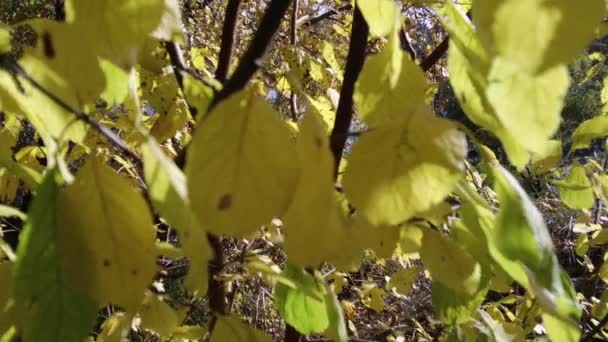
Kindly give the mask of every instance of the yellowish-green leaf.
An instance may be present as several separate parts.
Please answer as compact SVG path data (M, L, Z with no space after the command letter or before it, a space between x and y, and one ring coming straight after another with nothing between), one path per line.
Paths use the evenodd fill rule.
M235 342L271 342L272 338L264 333L245 324L237 318L226 316L220 316L217 320L217 322L210 339L211 342L224 342L228 341Z
M490 0L474 3L475 18L479 31L488 50L506 58L519 65L526 71L532 74L545 71L558 65L570 63L591 41L604 12L604 5L602 0L591 0L580 3L567 0L557 0L548 2L543 0L510 0L504 1ZM538 34L529 34L534 31Z
M133 314L117 313L107 318L105 322L101 326L101 331L97 337L96 342L124 342L131 327L131 323L133 318Z
M572 137L572 145L571 150L574 151L579 149L588 148L593 140L607 136L608 136L608 116L601 115L585 121L578 126L575 130Z
M419 267L413 266L395 273L392 275L390 280L387 285L388 290L394 288L396 292L402 295L409 295L413 289L413 285L418 275L419 271Z
M211 257L211 251L206 238L206 234L190 209L185 176L181 171L163 152L156 142L150 138L143 149L144 169L144 174L148 188L148 192L153 204L170 225L178 232L183 252L190 260L190 266L188 274L185 280L185 286L196 296L204 296L207 291L208 276L207 271L207 264Z
M580 313L567 279L562 276L562 272L554 252L553 242L541 214L518 182L510 173L497 164L492 170L497 196L502 208L496 220L496 228L492 237L501 254L508 259L518 262L525 266L530 291L536 296L545 311L564 319L576 319Z
M106 58L120 65L134 65L138 59L138 50L143 46L145 39L153 33L156 29L161 27L163 16L169 9L165 4L165 0L103 0L91 2L72 0L67 0L66 5L66 18L69 25L73 25L72 30L83 37L88 37L81 42L88 48L80 48L97 52Z
M298 164L301 168L298 183L293 200L284 217L285 241L285 249L291 262L298 265L315 267L325 261L337 261L342 258L347 258L344 251L335 248L335 241L340 241L347 238L347 224L344 209L339 206L338 196L334 190L333 172L334 162L333 157L329 149L329 142L323 122L315 113L309 111L301 124L297 145ZM315 248L309 248L307 244L314 244Z
M547 142L556 131L559 125L561 109L569 84L567 68L563 64L536 75L530 75L518 68L518 66L503 58L495 58L488 76L489 82L487 90L487 99L494 109L498 120L506 130L515 134L520 144L524 145L530 151L542 151L545 147Z
M86 127L84 123L75 121L74 115L67 112L41 92L34 88L29 81L22 78L18 78L24 91L22 93L15 83L13 77L0 69L0 97L9 96L9 102L2 98L2 105L5 110L24 113L39 134L44 138L51 136L57 138L62 137L79 143L85 137ZM62 76L47 66L45 62L27 54L20 61L20 65L42 86L67 103L76 108L80 108L81 103L78 99L78 95L74 87Z
M400 15L399 9L393 0L357 0L356 3L362 14L368 24L370 30L370 34L375 37L383 37L392 32L398 24L398 19Z
M14 292L13 284L14 268L14 264L10 262L2 262L0 265L0 330L0 337L5 332L13 325L15 324L13 311L14 307L14 302L13 298Z
M292 266L288 266L285 272L286 276L295 282L296 288L290 287L282 283L277 284L274 290L274 296L275 304L280 314L284 320L302 334L306 335L323 332L328 328L329 324L325 300L325 289L315 277L302 269ZM316 297L311 297L309 293L314 294Z
M139 314L141 319L141 328L152 331L156 333L163 338L167 338L171 337L177 328L180 322L176 311L158 296L148 291L145 296L143 304L139 310Z
M562 157L562 145L561 141L557 140L550 140L545 146L543 150L536 153L532 156L531 161L531 173L538 175L542 175L548 172L559 165Z
M22 220L24 222L26 218L26 214L25 214L16 208L0 204L0 217L16 217Z
M435 281L439 282L449 289L467 296L474 294L479 288L480 284L481 270L480 264L466 251L459 245L449 238L432 229L425 229L420 253L422 261Z
M590 247L589 242L588 235L586 234L581 234L577 239L575 245L575 251L578 256L581 257L587 253Z
M68 284L94 300L100 306L111 304L118 305L128 310L133 310L142 302L146 288L150 285L155 273L155 231L148 207L142 197L128 180L117 174L98 159L90 157L77 175L75 183L65 188L59 196L58 215L59 228L58 235L64 271L68 274Z
M542 314L543 321L543 325L547 331L547 334L552 341L576 342L580 341L581 333L580 329L575 322L564 320L549 314Z
M342 70L341 66L336 57L334 49L332 45L326 41L321 41L321 53L324 59L327 63L332 69L336 77L340 80L342 80L343 76Z
M194 211L204 228L212 232L240 236L248 235L275 217L282 215L289 204L296 181L294 145L287 125L264 99L257 97L251 89L233 95L218 105L203 121L201 125L196 131L189 149L186 174L187 176L190 202Z
M420 68L411 61L408 55L404 54L400 48L397 35L393 34L381 54L370 58L365 64L357 83L354 98L359 116L373 129L388 125L392 126L407 120L411 113L419 109L424 103L426 81L423 73Z
M84 269L77 273L64 267L66 250L62 240L61 230L76 228L70 225L62 227L60 220L61 212L58 207L59 188L55 180L55 171L49 171L39 188L28 214L28 220L20 238L15 267L15 303L17 322L23 341L82 342L94 324L98 306L94 299L79 289L73 287L69 280L74 277L87 278L91 276L91 269ZM77 254L74 258L84 258L84 254ZM71 211L79 208L70 208ZM83 200L85 206L88 204Z
M0 27L0 54L8 53L11 50L10 33L8 29L5 25L1 24Z
M572 209L588 209L594 204L594 194L591 182L587 176L585 169L582 165L575 163L572 167L569 175L565 180L552 182L560 187L560 197L563 203Z
M362 286L361 299L364 305L379 313L384 311L385 305L383 296L386 294L385 290L381 288L376 284L372 282L365 282Z
M343 181L345 192L349 200L358 211L362 215L374 225L394 225L399 224L439 204L452 190L462 175L466 145L464 135L449 121L434 117L427 108L421 108L413 113L403 113L408 119L393 127L378 128L363 135L354 146Z

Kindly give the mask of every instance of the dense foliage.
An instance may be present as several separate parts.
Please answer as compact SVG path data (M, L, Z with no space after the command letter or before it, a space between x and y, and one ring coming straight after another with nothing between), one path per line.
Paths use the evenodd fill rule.
M0 4L0 341L153 341L388 340L517 341L541 337L557 341L608 339L608 235L607 200L608 74L605 41L607 6L602 0L477 0L469 4L449 1L338 0L202 1L176 0L10 1Z

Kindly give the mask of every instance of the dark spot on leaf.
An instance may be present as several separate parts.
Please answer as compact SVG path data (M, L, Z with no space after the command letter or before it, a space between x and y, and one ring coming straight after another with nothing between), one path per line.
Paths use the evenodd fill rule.
M53 59L55 56L55 51L50 33L45 31L42 36L43 48L44 54L46 58Z
M138 273L137 270L136 271L135 269L131 271L131 275L136 276L137 276Z
M141 82L141 85L140 83L141 87L146 87L147 83L144 81L145 82Z
M196 116L198 111L195 107L192 107L191 110L191 114L194 116Z
M322 146L322 139L318 137L315 137L315 143L320 149Z
M218 203L218 209L221 210L225 210L230 208L232 204L232 198L231 194L224 194L220 199Z
M466 97L464 93L461 94L463 104L465 104L467 101Z
M103 262L103 266L106 267L110 267L111 265L111 261L108 259L104 259Z

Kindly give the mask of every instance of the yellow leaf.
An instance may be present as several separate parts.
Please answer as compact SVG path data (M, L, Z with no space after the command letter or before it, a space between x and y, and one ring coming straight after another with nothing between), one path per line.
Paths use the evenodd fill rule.
M195 134L188 152L188 160L186 164L189 194L192 207L204 228L214 233L241 236L247 236L272 219L283 214L289 203L295 183L295 155L289 129L285 123L265 100L256 96L253 91L249 90L235 94L221 103L205 118Z
M59 197L59 244L62 254L64 271L69 275L68 281L72 286L95 300L99 306L113 304L121 306L128 310L136 308L142 301L145 290L152 280L155 273L155 231L149 211L143 198L133 187L130 182L103 164L101 160L91 157L77 175L75 183L63 190Z

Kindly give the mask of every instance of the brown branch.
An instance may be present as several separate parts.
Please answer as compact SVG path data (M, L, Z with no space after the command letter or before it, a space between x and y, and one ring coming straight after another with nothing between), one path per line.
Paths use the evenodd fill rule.
M422 70L426 72L430 70L441 58L447 50L449 45L449 37L446 37L433 51L425 60L421 62L420 66Z
M335 122L330 139L330 145L335 161L335 165L334 174L337 175L343 151L348 136L348 132L353 116L353 96L356 82L364 64L369 28L362 14L358 8L355 8L352 27L349 50L344 71L344 79L337 110Z
M294 0L292 10L290 22L291 28L290 36L291 40L291 44L295 49L297 45L298 40L297 31L297 22L299 7L299 0ZM297 96L295 91L291 88L290 105L290 110L293 122L294 121L295 123L298 119L298 115Z
M184 90L183 77L181 71L187 69L184 62L182 53L180 48L178 44L174 42L164 42L165 48L170 58L170 61L172 65L175 76L176 81L180 89Z
M312 26L326 19L332 18L335 15L337 15L343 12L351 10L353 8L351 4L347 4L335 9L331 9L328 11L318 16L309 18L304 21L297 23L299 24L307 26Z
M594 335L600 332L608 323L608 315L607 313L604 317L594 328L581 338L581 341L593 341L594 339Z
M234 73L227 81L223 89L217 93L210 106L210 109L226 98L244 88L249 81L258 70L261 64L262 60L270 46L272 39L279 28L281 21L291 2L290 0L273 0L269 5L265 13L261 23L253 38L253 39Z
M220 51L218 59L218 66L214 77L223 84L227 80L232 58L234 51L234 43L236 39L236 28L238 24L238 12L241 4L241 0L229 0L226 9L222 33L222 37Z

